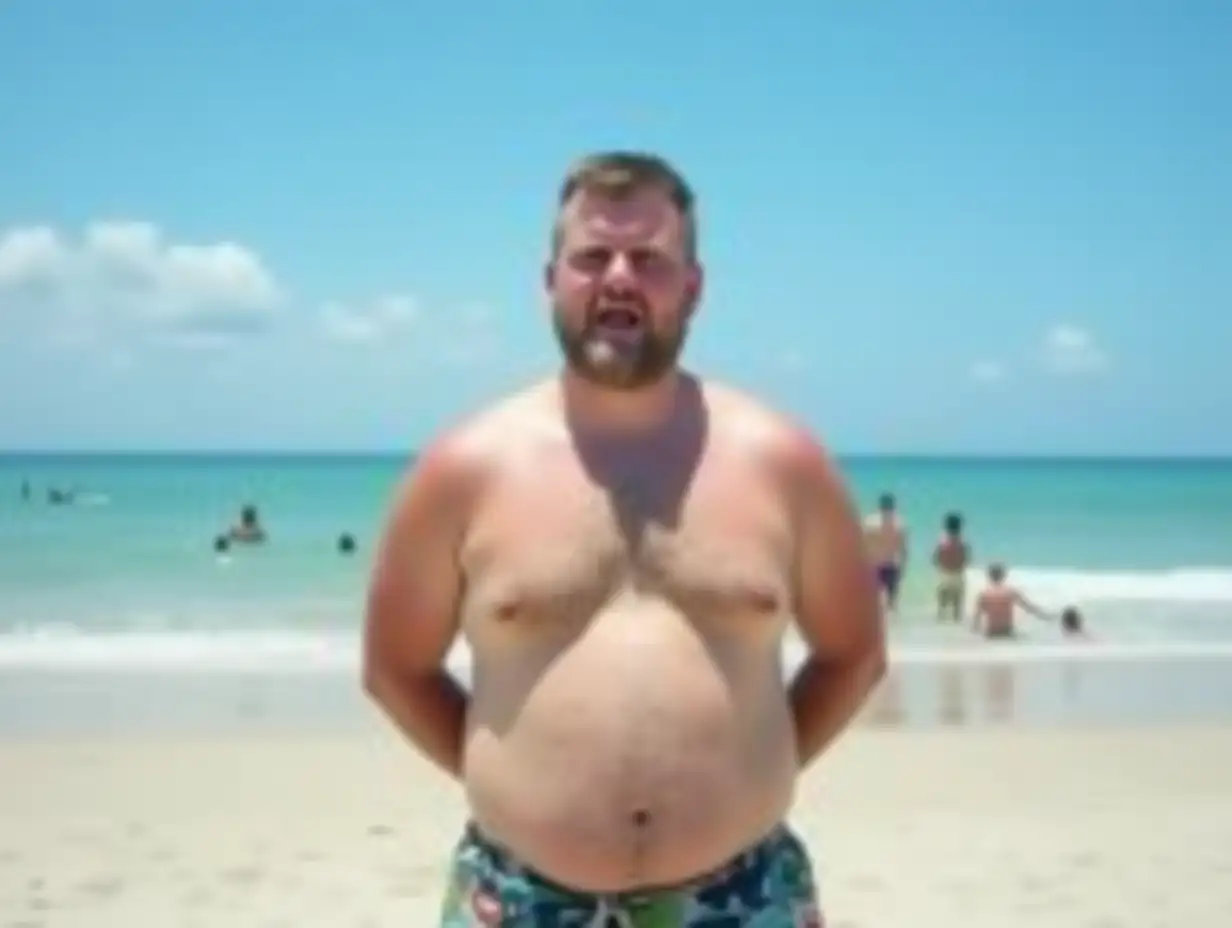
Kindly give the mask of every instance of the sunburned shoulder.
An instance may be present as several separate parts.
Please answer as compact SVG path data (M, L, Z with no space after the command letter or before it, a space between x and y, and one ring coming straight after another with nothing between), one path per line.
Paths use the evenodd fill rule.
M990 602L997 601L1006 601L1019 599L1020 594L1016 588L1006 585L998 585L994 584L986 586L980 594L983 599Z
M536 446L546 440L562 438L563 426L555 391L551 382L543 382L504 397L460 419L437 435L423 452L420 464L474 473L525 448Z
M829 476L833 468L831 457L820 439L802 423L751 394L724 384L708 381L701 385L710 416L712 433L758 454L771 465L797 473L802 472Z
M561 412L558 384L548 379L505 397L469 415L438 435L422 454L418 466L473 473L482 472L523 452L532 453L545 445L568 440L567 427ZM822 444L803 424L746 392L721 383L698 380L708 415L711 440L756 456L771 466L795 474L829 477L833 469L828 453Z
M464 524L491 477L518 451L536 445L536 436L549 434L553 422L542 388L532 388L509 396L465 416L440 431L420 451L402 478L393 502L391 519L395 526L420 521L427 514L441 524Z

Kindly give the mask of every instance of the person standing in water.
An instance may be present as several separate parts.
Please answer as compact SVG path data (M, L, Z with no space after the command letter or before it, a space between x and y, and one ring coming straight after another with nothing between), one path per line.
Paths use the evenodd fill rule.
M1030 600L1015 587L1007 583L1007 568L1002 563L993 563L987 569L988 583L976 598L972 621L972 629L990 639L1006 639L1017 637L1015 622L1016 610L1020 608L1041 620L1052 621L1054 617Z
M963 519L959 513L950 513L945 516L942 533L934 549L932 560L938 572L936 596L938 621L961 622L965 600L965 571L970 564L971 554L969 546L963 537Z
M227 536L231 542L243 544L263 544L267 539L266 531L262 524L257 507L251 504L244 506L241 510L238 522L229 529Z
M469 821L453 850L441 926L820 926L823 920L809 851L786 823L798 777L844 731L885 671L883 619L854 510L836 464L804 428L747 394L687 372L677 363L703 292L693 192L677 170L658 156L613 151L584 158L560 185L544 278L563 370L468 417L430 442L397 493L375 554L364 635L363 686L397 728L466 791ZM785 689L780 658L784 633L795 625L810 655ZM445 668L445 657L460 633L474 657L469 693Z
M877 583L880 589L887 609L892 612L897 610L901 584L905 573L908 552L907 527L897 511L896 497L892 494L886 493L880 497L877 511L869 515L865 521L865 536L868 553L873 565Z

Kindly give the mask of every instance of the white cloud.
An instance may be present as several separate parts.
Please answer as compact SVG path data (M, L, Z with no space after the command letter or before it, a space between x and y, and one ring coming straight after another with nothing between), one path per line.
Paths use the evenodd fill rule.
M322 332L328 339L355 344L360 343L370 344L379 343L411 327L418 315L416 305L412 299L404 295L394 294L379 297L366 304L353 304L331 303L323 306L319 318Z
M89 224L80 236L70 237L49 226L18 227L0 233L0 309L7 317L28 316L44 320L59 341L90 340L92 334L114 326L135 325L163 331L188 331L219 336L260 329L273 319L284 298L281 286L256 252L232 241L195 244L171 242L155 224L133 221L102 221Z
M50 348L71 358L70 364L87 357L97 367L145 369L148 348L172 347L191 352L191 367L224 364L267 366L284 356L290 365L340 364L339 370L370 369L375 377L386 371L469 371L496 369L508 362L498 319L484 304L464 304L424 312L407 293L394 289L363 298L309 303L303 316L286 311L288 289L255 251L234 241L199 243L178 241L152 223L135 221L94 222L71 232L41 223L0 230L0 340ZM234 336L267 331L272 336L240 345Z
M328 340L358 346L384 347L395 345L401 350L413 352L419 367L465 369L489 365L501 357L501 343L492 314L486 306L474 303L455 309L442 309L429 316L421 314L415 301L406 295L390 294L362 303L328 303L318 313L319 333Z
M1058 324L1046 333L1043 346L1043 360L1047 369L1056 374L1066 376L1083 376L1099 374L1111 368L1111 360L1107 354L1097 343L1088 331L1070 324Z
M1007 369L1001 362L993 359L983 359L975 362L971 365L969 372L972 379L979 382L988 383L1002 381L1007 375Z
M48 226L36 226L9 230L0 236L0 288L17 289L52 281L63 266L65 255L56 232Z

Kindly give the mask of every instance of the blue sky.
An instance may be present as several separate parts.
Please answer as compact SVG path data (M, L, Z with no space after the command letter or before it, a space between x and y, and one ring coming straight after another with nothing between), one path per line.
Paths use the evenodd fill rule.
M584 0L447 4L112 0L72 5L4 0L0 19L0 448L405 449L494 394L552 369L557 360L538 286L556 184L570 160L587 150L618 145L660 151L677 161L699 190L709 290L687 354L693 367L753 388L807 420L838 452L1232 453L1232 117L1232 5L1220 2L962 2L589 3Z

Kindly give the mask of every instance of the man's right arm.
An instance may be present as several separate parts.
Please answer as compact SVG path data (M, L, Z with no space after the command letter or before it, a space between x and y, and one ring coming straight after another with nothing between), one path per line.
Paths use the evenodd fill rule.
M466 708L470 697L444 667L445 658L456 636L462 582L459 552L474 497L474 473L447 437L426 452L400 488L377 551L368 593L363 644L363 687L396 726L427 757L454 777L461 777Z

